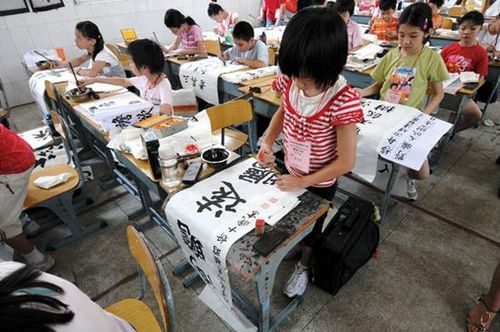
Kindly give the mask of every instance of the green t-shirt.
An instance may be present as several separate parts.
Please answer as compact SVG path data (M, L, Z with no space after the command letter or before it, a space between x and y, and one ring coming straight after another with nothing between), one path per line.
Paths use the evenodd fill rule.
M390 85L389 79L394 72L395 67L406 67L411 68L418 56L415 66L416 72L413 80L410 97L406 100L401 100L400 104L418 108L422 106L427 90L428 84L444 81L448 79L448 71L440 55L434 51L425 46L421 52L420 56L417 54L409 56L405 56L400 59L400 51L399 47L393 49L387 53L377 65L371 75L374 80L383 83L380 93L381 99L384 100L389 89Z

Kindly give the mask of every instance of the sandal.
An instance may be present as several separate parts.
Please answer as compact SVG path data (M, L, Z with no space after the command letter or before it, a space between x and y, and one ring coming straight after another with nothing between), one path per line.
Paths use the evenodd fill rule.
M470 311L469 313L466 319L466 327L469 332L475 331L482 332L487 332L492 322L498 311L494 311L489 308L484 302L483 297L486 295L482 294L478 300L475 307L471 311L472 311L478 307L481 307L479 312L480 314L479 321L471 316Z

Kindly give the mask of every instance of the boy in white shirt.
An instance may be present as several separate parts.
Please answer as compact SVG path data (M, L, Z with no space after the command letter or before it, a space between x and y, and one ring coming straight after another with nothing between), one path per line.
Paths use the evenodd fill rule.
M147 39L142 39L131 42L128 48L128 52L132 59L131 67L133 72L136 77L127 78L115 77L103 77L89 78L82 81L83 85L87 85L99 82L127 87L134 86L140 91L140 97L160 108L159 109L160 114L173 115L172 100L172 90L170 82L163 73L163 69L165 61L162 51L159 45L152 41Z

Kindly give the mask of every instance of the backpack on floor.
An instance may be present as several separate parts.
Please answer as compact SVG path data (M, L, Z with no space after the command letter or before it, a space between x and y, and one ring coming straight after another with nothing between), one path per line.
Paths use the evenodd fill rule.
M367 263L374 253L379 243L379 226L373 221L374 209L374 205L368 201L356 198L350 197L340 208L315 245L313 251L312 271L314 284L334 295L338 292L343 285L347 283L358 269Z

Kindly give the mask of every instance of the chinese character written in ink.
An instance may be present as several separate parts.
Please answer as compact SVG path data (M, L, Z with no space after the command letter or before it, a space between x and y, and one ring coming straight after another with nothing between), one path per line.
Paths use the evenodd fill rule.
M222 182L227 188L227 189L223 186L220 187L218 191L217 190L212 192L212 196L208 199L206 196L202 196L202 200L206 202L198 201L196 202L199 207L197 211L199 213L206 209L212 212L212 205L220 209L215 212L215 217L219 218L223 211L222 203L226 203L227 200L231 200L234 202L231 204L227 204L224 206L224 210L231 212L236 212L235 207L240 203L246 203L246 200L240 197L238 193L235 190L232 184L223 180Z
M396 153L395 158L396 159L401 161L405 160L406 153L404 153L400 150Z
M221 250L221 249L214 245L213 248L213 254L216 256L220 256Z
M221 234L217 236L217 241L221 244L225 242L227 242L228 236L226 234L222 233Z
M237 222L237 226L242 227L242 226L246 226L250 224L250 221L246 220L245 216L243 216L242 219L238 220Z
M382 169L377 171L382 174L383 173L387 172L389 173L388 165L386 164L383 165L386 166Z
M256 218L258 213L258 212L254 210L246 215L248 216L246 217L251 218Z
M274 185L277 180L276 174L270 169L260 165L256 161L252 166L246 170L238 177L239 179L247 182L256 184L263 180L262 184L267 184Z
M191 77L192 85L192 87L196 87L196 82L197 84L198 79L194 77Z
M205 260L205 257L203 251L203 246L199 240L194 236L190 233L190 231L189 227L185 224L178 220L178 225L179 229L181 232L183 241L196 256L198 258Z
M189 80L189 76L187 75L182 75L183 79L184 79L184 83L187 84Z
M380 151L381 154L388 155L392 150L391 146L387 145L385 146L383 146Z
M236 232L236 228L238 227L228 227L228 231L231 232Z
M152 117L152 109L148 109L150 110L143 110L139 113L137 115L138 120L140 120L141 121L146 119Z
M201 79L200 78L199 87L202 91L203 90L206 84L205 80Z
M115 117L112 121L115 125L115 127L124 128L128 127L129 126L131 122L132 116L133 115L129 114L124 116L123 115L119 115Z
M198 266L196 260L193 256L190 256L190 263L193 267L198 273L203 280L208 284L212 284L211 278L200 268Z
M402 143L401 148L406 150L411 149L412 145L412 144L409 143L405 141L405 142Z

